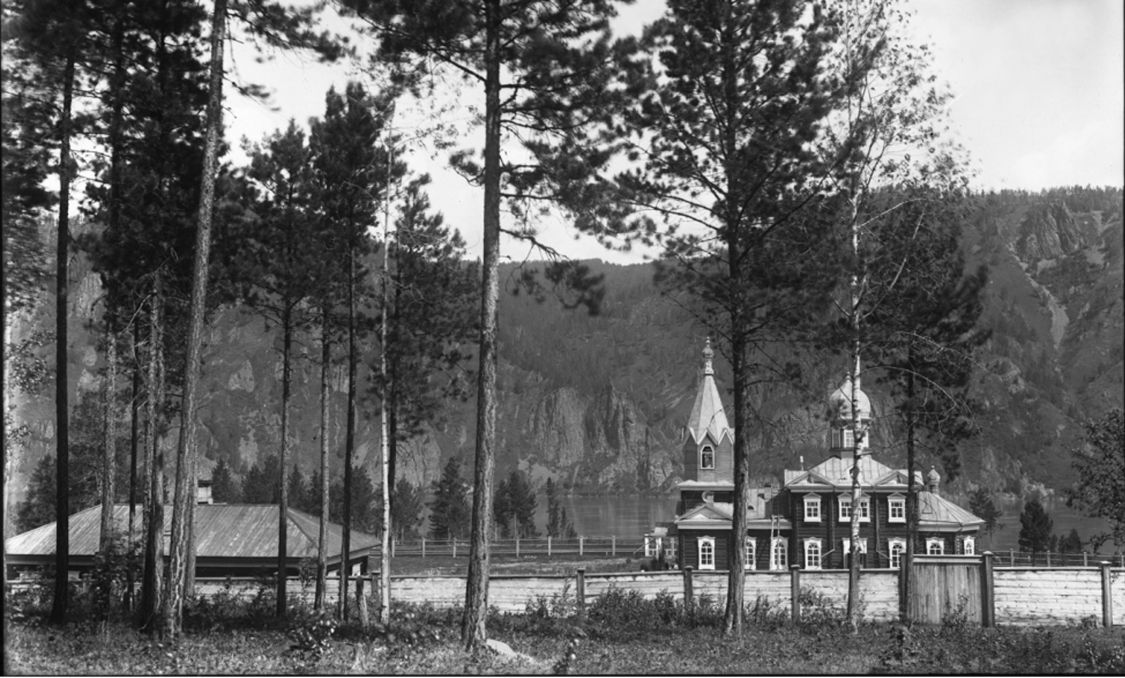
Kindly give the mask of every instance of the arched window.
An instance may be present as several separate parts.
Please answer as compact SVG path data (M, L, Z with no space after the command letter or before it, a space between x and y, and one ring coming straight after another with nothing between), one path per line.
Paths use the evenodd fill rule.
M704 445L700 451L700 469L715 469L715 459L714 450L711 445Z
M715 570L715 541L713 537L698 537L698 561L700 570Z
M965 536L963 539L963 546L962 551L964 555L975 555L975 537L971 536Z
M787 542L785 538L781 537L772 538L771 549L770 570L784 570L788 568L787 547Z
M752 570L756 568L755 560L756 554L756 538L752 536L748 536L745 538L744 549L744 558L745 556L744 569Z
M900 538L893 538L888 540L888 550L890 561L890 567L896 569L900 568L902 559L906 549L906 543L904 539Z
M804 541L805 561L804 565L805 569L822 569L821 557L822 555L821 538L806 538Z
M926 539L926 553L929 555L944 555L944 540L939 537L931 537Z

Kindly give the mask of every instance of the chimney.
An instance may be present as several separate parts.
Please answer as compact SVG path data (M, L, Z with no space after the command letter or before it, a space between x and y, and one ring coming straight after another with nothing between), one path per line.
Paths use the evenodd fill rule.
M939 495L939 485L941 477L932 464L931 468L927 475L927 487L928 491L935 495Z
M209 505L213 503L212 496L212 484L211 480L198 479L197 484L197 504L207 504Z

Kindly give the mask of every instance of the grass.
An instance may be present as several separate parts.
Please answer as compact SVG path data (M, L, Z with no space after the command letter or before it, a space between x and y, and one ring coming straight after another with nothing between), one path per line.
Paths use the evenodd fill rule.
M94 674L108 675L229 674L748 674L968 673L989 674L1076 673L1120 675L1125 672L1125 631L1100 629L1093 624L1066 627L979 629L955 614L938 627L909 627L898 624L863 624L853 635L836 610L814 595L803 595L802 625L790 625L786 611L757 601L748 607L744 632L726 637L721 631L721 608L704 596L690 609L665 593L647 601L635 592L613 589L591 602L580 620L572 595L530 601L524 614L492 614L488 635L509 644L516 654L464 653L457 638L461 611L406 605L394 608L389 627L340 625L331 617L295 607L284 625L273 618L269 601L248 602L219 596L189 603L185 633L172 645L139 633L123 622L80 621L59 627L45 624L44 596L9 596L5 644L5 673L43 675ZM89 620L102 609L76 599L73 610Z

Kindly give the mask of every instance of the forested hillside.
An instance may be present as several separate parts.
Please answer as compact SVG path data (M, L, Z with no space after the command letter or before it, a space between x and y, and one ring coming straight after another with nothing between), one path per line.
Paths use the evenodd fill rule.
M979 484L1019 495L1038 483L1057 490L1074 480L1067 451L1081 435L1081 423L1123 402L1122 190L1062 189L1038 194L1011 192L975 196L963 244L971 266L986 264L989 272L982 323L992 334L978 355L973 392L979 403L979 434L959 445L952 491ZM681 429L693 397L705 331L693 323L689 312L657 292L649 265L622 266L589 261L594 272L604 274L606 295L598 315L567 309L549 294L541 302L517 289L517 268L504 267L500 319L500 399L497 470L502 474L519 464L539 483L552 476L574 491L646 492L670 489L680 476ZM217 314L208 334L203 367L202 451L213 462L223 458L239 474L278 449L280 378L278 339L259 317L229 307ZM755 455L751 473L761 481L779 477L783 468L815 463L823 453L825 396L843 378L843 357L791 352L804 369L799 383L761 386L756 393ZM476 406L471 402L450 402L425 432L401 448L403 474L414 483L431 483L451 454L471 460ZM81 256L75 261L70 360L78 399L96 397L103 359L88 321L98 315L100 288ZM46 389L37 393L14 393L13 423L25 427L23 437L7 438L16 454L9 468L10 502L19 501L36 462L53 448L53 403ZM306 473L313 468L318 445L317 368L308 357L315 345L298 345L294 373L293 450ZM365 403L359 417L356 461L374 470L378 452L377 402ZM340 366L333 387L334 473L342 473L344 374ZM889 462L903 462L893 421L885 417L877 426L871 448ZM44 295L32 319L9 328L9 346L52 324L52 313ZM875 378L863 381L879 414L888 407ZM922 450L922 465L941 464L933 450ZM717 363L720 384L730 385L723 359ZM72 427L98 426L97 421L78 421ZM165 445L174 442L175 430L165 433ZM50 369L49 345L41 349ZM367 354L363 362L373 364L378 355Z

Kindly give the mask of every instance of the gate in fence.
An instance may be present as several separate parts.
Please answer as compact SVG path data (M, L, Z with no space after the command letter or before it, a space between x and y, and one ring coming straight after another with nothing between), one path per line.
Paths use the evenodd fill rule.
M911 589L907 603L908 618L921 623L938 624L951 615L963 615L966 620L972 623L980 623L982 619L981 558L977 556L939 556L915 555L907 566L911 568Z

